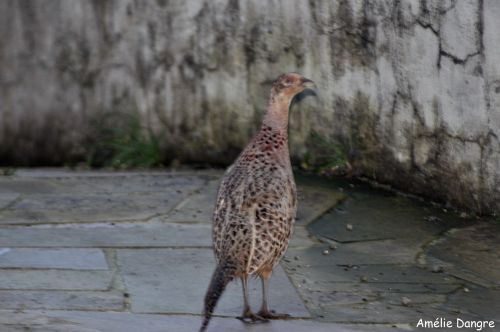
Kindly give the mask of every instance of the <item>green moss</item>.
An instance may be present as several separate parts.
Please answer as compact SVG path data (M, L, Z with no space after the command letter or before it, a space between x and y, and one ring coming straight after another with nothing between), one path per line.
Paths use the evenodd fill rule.
M15 175L16 171L16 169L14 168L2 168L4 169L0 169L0 176L11 176Z
M312 171L316 173L328 175L331 174L344 173L349 168L348 155L348 148L322 135L315 131L312 131L306 142L307 150L301 161L300 166L305 170Z
M90 147L86 162L93 167L109 167L121 169L138 168L145 168L161 166L162 162L162 156L158 140L152 132L142 126L139 113L135 112L129 114L121 114L117 125L108 125L114 121L104 121L104 125L98 125L99 139L93 143ZM109 117L114 119L114 116Z

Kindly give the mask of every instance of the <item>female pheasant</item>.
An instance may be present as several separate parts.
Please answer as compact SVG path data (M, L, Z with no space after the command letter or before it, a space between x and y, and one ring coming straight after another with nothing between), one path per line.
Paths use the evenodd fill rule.
M313 82L295 73L281 75L275 80L272 86L268 108L259 131L225 174L219 189L213 217L213 243L217 264L205 297L204 319L200 331L205 331L217 302L228 283L236 278L241 278L243 286L244 310L240 319L245 322L266 321L270 319L282 318L286 316L273 314L268 307L268 280L274 267L280 260L287 248L291 236L296 213L297 201L296 189L291 166L288 148L288 113L291 102L296 95L313 86ZM251 274L261 277L263 290L263 302L259 312L255 315L249 307L247 280Z

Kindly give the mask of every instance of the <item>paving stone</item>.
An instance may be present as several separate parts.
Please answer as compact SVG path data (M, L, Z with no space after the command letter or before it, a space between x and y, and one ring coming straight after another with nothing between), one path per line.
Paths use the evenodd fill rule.
M350 321L354 322L358 321L371 322L372 316L365 317L365 310L356 311L360 315L355 317L356 310L352 310L347 306L356 306L369 302L377 301L392 305L401 306L401 298L406 297L413 301L411 305L440 304L446 301L446 295L463 287L463 282L443 273L433 273L425 269L410 265L340 265L310 265L309 259L298 256L292 258L288 257L283 263L292 281L298 290L311 313L317 317L338 322ZM409 311L404 309L398 314L402 317ZM338 312L347 312L346 317ZM374 322L386 322L381 319ZM338 305L344 306L339 310ZM403 323L405 321L393 321Z
M42 168L20 168L16 169L15 175L9 178L22 179L26 179L67 178L76 178L84 180L88 178L99 177L104 179L107 178L114 178L138 176L142 177L159 176L171 176L177 178L190 179L195 177L206 178L222 177L223 170L217 169L203 169L199 170L186 168L187 169L155 169L133 170L98 169L87 170L81 169L77 170L63 167L44 167Z
M141 175L139 176L158 175L164 175L168 173L168 171L162 170L143 170L139 171L129 170L100 169L96 170L82 169L77 170L69 168L59 167L45 167L41 168L17 168L14 177L15 178L41 179L48 178L81 178L85 179L89 177L96 177L107 178L128 176ZM191 174L195 172L187 172ZM182 172L175 172L176 174Z
M12 309L17 310L36 309L55 310L53 309L76 310L123 310L123 294L115 292L99 292L89 291L85 292L75 291L8 291L2 290L0 293L0 309Z
M58 192L67 193L74 195L79 195L82 193L107 194L119 194L156 193L164 193L168 195L173 192L188 194L203 187L210 177L206 176L179 176L177 173L165 172L162 174L147 174L149 173L139 174L134 173L110 176L103 176L98 173L83 177L54 177L50 178L51 183L57 186Z
M203 299L215 265L212 251L205 249L187 249L183 250L171 249L147 249L145 250L118 250L118 262L127 288L131 295L132 311L139 313L187 313L198 314L202 312ZM290 281L282 269L278 266L270 282L270 304L276 311L289 313L295 317L309 317L308 312ZM228 286L222 297L216 310L217 314L237 316L241 314L243 304L241 286L238 282L232 282ZM259 280L252 279L250 283L251 302L257 310L260 303L261 288Z
M20 194L4 192L0 192L0 210L13 203L20 195Z
M311 291L306 292L299 288L301 296L308 305L319 308L324 304L333 303L336 305L354 305L366 302L367 301L375 301L380 298L380 294L375 292L343 292L339 291L333 292ZM305 287L308 285L303 285L301 286Z
M108 192L121 193L147 191L163 191L175 187L188 190L197 188L203 185L206 181L217 177L217 172L202 172L148 171L134 172L136 171L70 171L59 169L27 169L25 170L18 170L14 176L6 178L0 178L0 182L7 193L20 191L15 188L23 188L22 193L30 194L47 193L69 190L77 193L83 189L96 193L101 192ZM29 191L29 184L34 185L34 189ZM6 187L4 183L12 183L10 187ZM41 188L45 190L37 190Z
M173 192L168 194L164 193L146 192L148 193L115 194L69 195L56 194L52 195L31 195L19 201L14 205L4 210L0 215L0 224L23 224L56 223L93 222L111 221L115 222L147 219L157 214L166 213L185 197L182 193Z
M63 249L33 248L0 248L0 267L7 268L41 268L62 269L85 270L104 270L108 269L105 257L102 251L97 249L83 249L67 248Z
M160 219L155 219L148 223L98 223L31 226L19 226L3 228L0 232L0 246L24 247L28 246L47 247L157 247L184 246L211 246L211 224L170 224L157 222Z
M27 195L35 194L47 194L54 193L57 189L55 185L48 180L44 179L27 179L19 178L16 176L9 177L0 177L0 194L29 194Z
M298 200L298 208L296 221L297 225L306 225L322 215L345 199L346 195L343 193L329 188L317 187L303 184L299 178L297 182Z
M399 293L422 293L447 294L457 290L461 286L452 284L401 283L375 283L353 282L318 282L316 283L301 285L302 288L306 288L307 291L328 292L347 292L370 293L382 292Z
M6 191L25 193L24 197L0 212L0 224L20 224L116 221L139 220L149 218L157 214L163 214L168 212L187 197L194 191L204 186L210 177L204 176L180 177L174 174L166 174L152 176L138 175L106 177L98 176L81 179L68 177L36 179L16 178L9 182ZM29 190L30 183L34 184L34 191ZM37 189L37 182L39 187L43 184L42 189Z
M60 170L18 171L14 177L0 178L0 236L0 331L122 332L143 331L191 331L199 329L203 299L214 265L211 243L210 224L216 189L222 172L72 172ZM364 331L411 330L419 318L433 320L437 317L484 319L498 319L498 243L499 229L471 222L424 203L345 180L332 181L298 175L299 213L295 234L283 265L290 275L278 268L271 282L271 308L298 317L309 317L310 313L319 320L295 320L248 327L233 318L215 318L208 331ZM242 308L241 284L233 282L228 287L215 313L226 316L240 315ZM115 247L120 276L109 270L101 247ZM251 280L251 296L254 309L259 309L261 290L259 280ZM452 227L468 227L447 232L441 241L429 242ZM131 298L116 290L110 286L127 288ZM442 271L431 272L434 264L442 266ZM329 248L332 239L339 242L336 248ZM321 216L320 220L306 227L307 222ZM108 312L127 310L129 303L132 313ZM324 213L343 199L342 203L328 213ZM312 230L317 236L309 236L307 229ZM416 265L426 263L426 270ZM29 227L20 224L35 224Z
M395 195L391 196L383 195L359 195L352 195L339 206L325 214L309 226L309 230L313 233L341 242L410 238L411 239L419 238L423 242L427 241L437 234L453 227L463 226L471 223L470 221L458 218L452 212L446 213L440 209L431 207L422 203L408 198ZM352 225L352 230L345 226ZM400 226L404 223L404 227Z
M337 305L356 305L370 302L383 301L391 305L401 306L403 297L409 299L409 306L427 304L440 304L446 302L447 297L445 294L423 293L400 293L380 292L376 291L372 292L362 292L358 291L354 292L336 291L331 292L313 291L304 295L303 298L308 302L313 301L321 305L330 303Z
M463 285L463 282L445 273L434 273L426 269L411 265L396 265L392 264L343 266L335 265L309 265L310 262L299 256L294 256L299 259L291 258L287 253L286 260L282 262L287 271L293 271L294 278L320 282L348 282L361 281L369 283L408 283L451 284Z
M305 226L297 225L294 226L294 227L292 239L290 242L289 247L295 247L293 248L300 247L304 248L319 244L318 243L318 241L312 236L311 236L309 232Z
M181 315L158 315L108 312L52 311L43 312L35 311L16 312L0 310L0 327L2 331L15 332L25 331L44 332L134 332L142 331L155 332L173 331L178 332L190 332L198 330L201 322L201 317ZM388 331L404 331L409 329L406 325L400 328L387 325L363 324L365 325L325 323L308 320L294 320L274 321L256 326L248 326L233 318L214 317L211 321L207 332L224 331L241 332L245 331L274 332L280 331L297 332L309 331L320 332L335 332Z
M192 195L180 204L168 215L163 219L168 222L196 222L211 223L218 187L219 187L220 179L216 179L209 182L203 189Z
M481 283L478 279L485 279L496 286L500 286L500 225L486 222L482 222L470 227L450 231L440 240L430 245L426 255L432 257L451 263L455 267L452 269L447 268L451 273L468 280Z
M450 267L445 270L451 275L459 279L461 279L465 282L472 283L483 287L490 288L498 288L498 281L493 281L486 279L479 275L470 271L461 269L454 267Z
M100 270L99 271L93 270L36 270L16 269L0 269L0 290L12 289L19 290L85 290L97 290L102 291L107 290L110 286L113 275L112 271Z
M299 256L307 260L309 265L355 265L378 264L410 264L415 262L415 258L419 251L419 246L411 244L407 241L399 240L382 240L380 241L356 242L343 244L329 254L324 256L323 251L329 247L328 245L316 245L306 249L296 248L289 248L286 255L289 257Z
M489 289L472 285L468 285L467 290L461 289L459 291L455 292L449 296L449 300L446 306L452 310L460 310L478 314L484 319L489 320L497 320L499 328L500 326L500 289Z
M380 294L382 300L391 305L402 306L400 305L412 307L416 305L419 306L429 304L441 304L446 302L449 296L445 294L429 293L393 293L385 292ZM408 304L404 304L404 298L408 299Z
M22 224L51 223L89 222L102 221L112 221L145 219L159 213L166 212L178 203L178 198L174 197L166 197L162 195L147 194L133 195L115 195L101 194L103 195L71 196L51 195L35 196L31 196L22 200L10 208L5 210L0 217L0 222L9 224L24 223Z
M322 315L324 320L335 322L350 322L367 323L408 324L414 327L420 318L428 320L433 320L437 317L442 317L448 319L456 319L457 315L440 308L440 304L428 304L408 306L398 305L392 305L383 300L379 301L367 302L350 305L338 305L334 303L328 303L316 308L316 314ZM468 314L460 314L461 319L468 319L477 320L480 316Z

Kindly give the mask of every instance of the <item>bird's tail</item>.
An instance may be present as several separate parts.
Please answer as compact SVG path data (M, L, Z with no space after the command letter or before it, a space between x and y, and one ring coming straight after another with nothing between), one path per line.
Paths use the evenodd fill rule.
M236 272L236 266L229 262L221 262L216 268L214 272L204 300L204 316L203 321L201 327L199 331L201 332L205 331L211 318L213 312L220 297L225 289L226 285L232 280L233 280Z

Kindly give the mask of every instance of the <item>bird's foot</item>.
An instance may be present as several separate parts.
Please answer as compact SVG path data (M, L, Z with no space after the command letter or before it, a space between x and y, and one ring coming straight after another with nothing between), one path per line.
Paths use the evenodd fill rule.
M256 314L259 316L266 319L272 320L287 319L291 318L291 315L284 313L277 313L273 310L262 310L262 309Z
M248 324L264 323L270 321L264 317L254 314L251 310L247 310L243 312L242 316L237 317L237 319L241 320L243 323Z

